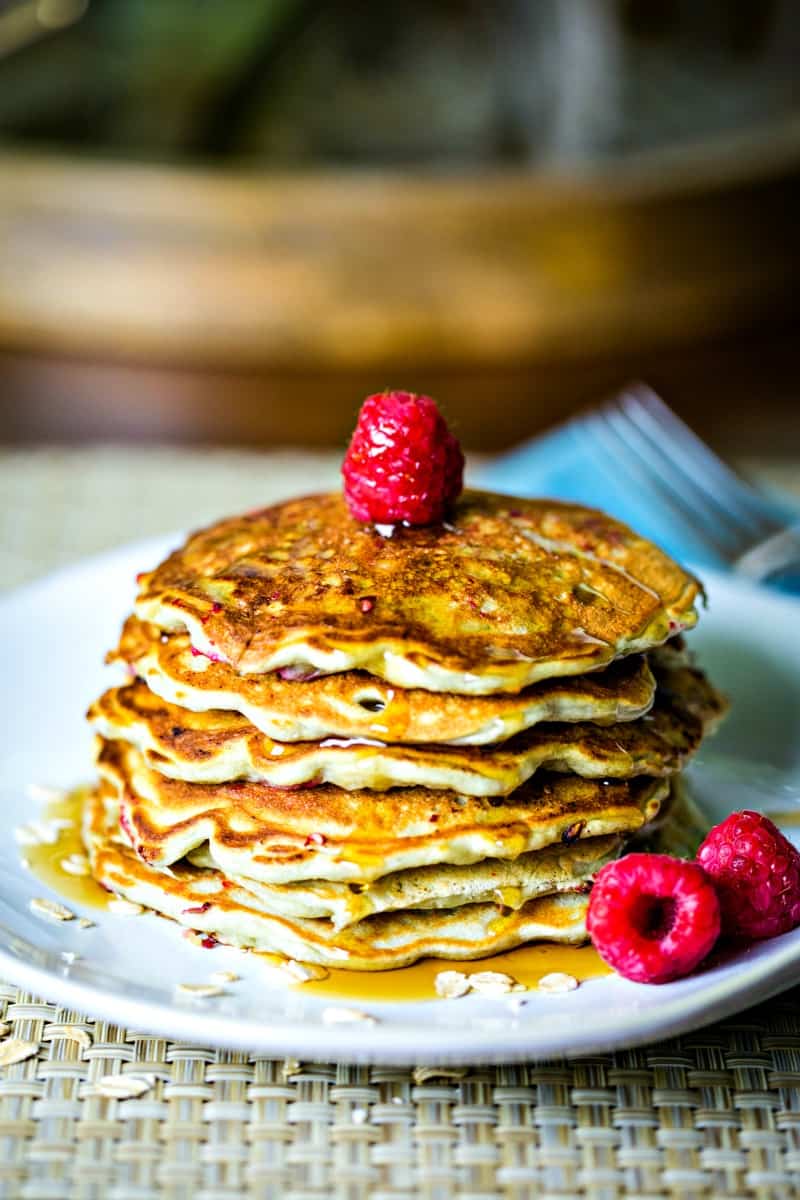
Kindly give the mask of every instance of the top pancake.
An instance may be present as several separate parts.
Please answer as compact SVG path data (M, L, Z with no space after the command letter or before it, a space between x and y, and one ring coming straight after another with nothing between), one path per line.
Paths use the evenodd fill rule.
M168 632L188 630L194 647L226 662L242 674L259 674L283 668L331 673L359 669L403 687L477 695L516 691L548 676L582 674L621 656L648 649L695 622L694 604L701 586L658 548L600 511L546 500L524 500L468 490L457 500L450 524L421 528L378 529L353 520L340 493L305 497L225 520L192 536L160 566L142 577L136 615Z

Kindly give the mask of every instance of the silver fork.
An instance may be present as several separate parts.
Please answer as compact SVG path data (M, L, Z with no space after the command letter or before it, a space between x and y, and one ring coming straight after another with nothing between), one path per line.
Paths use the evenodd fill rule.
M604 453L615 470L632 478L637 487L690 526L696 535L739 572L755 580L763 580L800 563L800 522L782 521L774 506L723 462L649 387L634 383L612 401L577 419L589 426L593 444Z

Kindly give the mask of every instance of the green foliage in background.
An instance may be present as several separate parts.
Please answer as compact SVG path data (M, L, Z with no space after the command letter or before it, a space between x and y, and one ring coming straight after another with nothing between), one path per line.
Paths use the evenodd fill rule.
M601 159L667 144L675 145L772 121L800 108L800 22L796 0L718 0L701 6L687 0L390 0L47 0L0 0L0 140L11 143L168 160L234 160L283 165L314 163L559 163ZM40 19L71 8L79 15L59 28ZM30 36L18 35L27 20Z

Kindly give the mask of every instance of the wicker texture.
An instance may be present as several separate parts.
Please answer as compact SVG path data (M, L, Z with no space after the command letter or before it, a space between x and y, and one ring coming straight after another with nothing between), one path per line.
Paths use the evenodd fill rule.
M524 1200L529 1197L659 1197L788 1200L800 1194L800 991L708 1029L659 1045L574 1061L432 1073L393 1068L294 1063L176 1043L94 1020L0 983L0 1022L8 1022L7 1037L37 1044L37 1054L0 1070L0 1198L43 1200L230 1200L239 1196L287 1200L450 1200ZM114 541L202 520L227 509L336 477L334 458L291 458L109 450L91 452L18 452L0 456L0 577L9 584ZM141 1096L119 1101L97 1092L99 1080L129 1075L150 1085Z
M2 985L0 1014L11 1026L10 1036L39 1043L38 1055L0 1071L0 1196L40 1200L227 1200L240 1196L324 1200L332 1195L350 1200L426 1200L543 1197L749 1197L780 1200L798 1195L800 1178L800 995L796 992L700 1033L654 1046L576 1061L475 1069L417 1080L409 1069L292 1063L171 1042L90 1019ZM139 1098L116 1100L95 1093L98 1079L118 1074L150 1078L153 1086ZM92 1044L84 1050L72 1035L76 1027L87 1032Z

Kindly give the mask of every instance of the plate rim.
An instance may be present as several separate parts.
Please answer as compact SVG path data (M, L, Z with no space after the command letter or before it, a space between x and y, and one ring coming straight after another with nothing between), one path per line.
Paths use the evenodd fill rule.
M61 994L57 1003L132 1029L182 1042L195 1041L200 1044L281 1058L294 1055L307 1061L331 1061L331 1041L336 1041L335 1061L347 1064L384 1063L394 1065L508 1063L579 1057L637 1047L698 1030L767 1000L796 983L795 969L800 962L800 928L782 936L780 952L759 955L749 964L746 1001L740 1004L743 971L717 984L711 998L707 989L680 995L657 1009L641 1008L641 1019L633 1022L628 1011L624 1039L619 1041L619 1026L609 1019L599 1026L575 1027L570 1045L564 1046L562 1031L548 1038L546 1024L537 1045L530 1046L531 1027L513 1026L476 1046L462 1040L476 1035L469 1025L450 1028L413 1025L415 1048L411 1053L406 1039L413 1014L438 1001L408 1001L409 1022L380 1026L381 1002L364 1002L366 1010L378 1016L377 1024L334 1025L285 1021L262 1024L249 1017L238 1017L119 995L17 959L0 946L0 966L5 977L16 986L47 998L49 987L57 986ZM671 985L632 984L613 975L583 982L582 987L609 982L628 987L667 988ZM359 1007L357 1003L331 1003L331 1007Z
M610 1007L598 1024L577 1023L566 1046L562 1027L549 1031L546 1022L535 1027L536 1043L531 1045L532 1024L516 1024L507 1007L501 1013L508 1027L491 1033L476 1030L468 1023L445 1026L414 1023L413 1050L407 1036L414 1017L435 1001L406 1001L408 1019L380 1024L382 1001L329 1001L330 1007L363 1007L378 1016L378 1024L356 1027L299 1019L261 1022L251 1017L210 1011L137 996L122 996L97 984L19 959L0 945L0 972L10 983L40 995L58 997L56 1002L104 1019L180 1041L195 1040L203 1044L266 1055L354 1063L382 1062L397 1065L536 1061L558 1057L571 1058L646 1044L701 1028L776 995L796 982L800 956L799 928L781 938L771 951L758 952L716 983L669 997L661 1005L626 1008L624 1036L620 1039L620 1019ZM183 535L174 532L126 543L82 558L0 594L0 609L92 570L114 569L120 561L162 553L165 547ZM798 600L720 571L701 568L712 594L715 586L766 599L791 617L798 613ZM602 985L607 979L625 989L644 987L612 976L584 982L583 987Z

